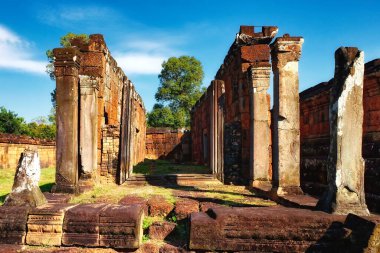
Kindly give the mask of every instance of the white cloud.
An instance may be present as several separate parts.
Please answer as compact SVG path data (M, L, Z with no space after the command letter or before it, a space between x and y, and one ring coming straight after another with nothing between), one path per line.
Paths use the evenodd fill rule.
M46 62L32 59L32 55L28 52L32 49L30 49L30 44L26 41L22 39L16 34L11 31L4 26L0 25L0 69L8 69L21 71L40 74L44 74Z
M115 52L113 54L119 65L127 75L134 74L147 75L160 74L162 63L170 57L182 55L183 52L175 48L183 42L182 38L159 33L160 34L151 34L150 36L138 35L134 35L123 39L124 42L117 47L121 50Z
M125 53L123 54L118 54L114 56L119 66L124 70L127 75L134 74L142 74L146 75L151 74L156 74L160 73L161 69L161 63L168 58L166 56L158 55L153 55L145 53Z

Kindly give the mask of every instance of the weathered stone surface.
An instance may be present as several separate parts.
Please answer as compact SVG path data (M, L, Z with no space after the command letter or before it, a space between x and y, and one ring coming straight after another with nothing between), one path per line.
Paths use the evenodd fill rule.
M54 65L55 69L56 85L56 98L57 108L56 113L57 131L56 144L57 148L56 153L56 184L53 189L54 192L73 193L77 191L78 174L78 159L79 153L78 146L78 138L79 134L78 123L79 114L78 116L79 76L79 70L81 59L81 54L77 48L57 48L53 50L55 60Z
M27 219L30 208L29 206L0 206L0 244L24 244L25 242L27 223Z
M195 200L183 198L179 198L176 202L174 211L176 216L178 220L180 220L188 218L191 213L200 211L199 210L199 202Z
M161 246L159 250L160 253L187 253L188 251L182 248L174 246L175 245L165 244Z
M303 252L312 247L318 252L327 252L328 250L341 249L349 233L343 226L344 216L329 215L322 212L315 212L307 210L286 208L282 207L248 208L238 208L221 207L210 209L208 213L194 213L191 215L190 236L190 244L189 246L191 250L206 250L213 251L217 250L230 251L273 252Z
M108 247L117 248L136 249L140 246L142 239L142 221L144 216L142 207L138 205L125 206L121 205L95 204L81 204L83 205L78 205L66 211L63 227L63 231L62 244L67 246L76 245L90 247Z
M142 207L139 205L124 206L120 205L110 205L105 208L101 210L99 218L99 246L109 247L116 248L120 248L137 249L142 242L142 238L143 232L142 223L144 215Z
M169 234L173 232L176 226L176 224L172 222L167 222L163 221L165 222L156 222L152 224L149 228L149 237L150 239L159 240L164 240Z
M38 150L41 168L55 167L55 141L53 140L33 138L28 136L18 135L12 134L0 133L0 169L5 169L16 168L21 154L25 149L27 147L31 147L34 149Z
M134 253L159 253L160 247L160 245L158 245L155 243L150 243L148 242L141 245L141 247Z
M31 245L39 245L60 246L62 237L62 229L65 211L73 207L73 205L67 204L47 204L40 207L32 209L29 213L27 225L28 229L26 239L26 244Z
M4 204L6 206L25 206L35 207L47 203L46 197L42 194L38 184L40 179L41 169L37 150L25 149L23 153L21 154L16 172L12 189L11 193L6 197Z
M364 161L362 157L363 93L364 61L364 53L356 48L351 48L341 47L335 53L335 69L334 80L330 97L330 129L331 137L329 157L328 176L328 187L318 204L319 208L326 211L341 214L354 213L360 215L368 215L369 213L365 202L364 185Z
M267 182L271 179L269 174L270 156L270 142L271 134L269 118L270 120L270 114L269 110L270 106L267 96L267 89L269 88L270 76L270 63L262 64L262 63L251 66L249 70L251 85L250 89L251 109L251 137L250 148L251 182L254 185L260 185L263 181ZM268 59L269 57L269 48L268 50Z
M63 228L62 245L71 246L69 245L92 246L99 246L99 218L100 212L108 206L107 204L82 204L74 207L68 210L65 214Z
M299 90L298 67L298 62L301 55L301 50L303 42L303 38L299 37L291 37L287 34L282 37L277 38L271 46L272 62L272 67L274 75L274 94L273 117L273 175L274 187L278 195L295 194L301 194L300 181L300 134L299 111Z
M145 198L134 195L128 195L124 197L119 201L120 206L121 205L129 206L132 205L140 205L144 211L144 215L147 216L149 215L149 210L147 202L148 200Z
M174 206L173 204L168 202L165 198L159 195L155 195L151 197L150 198L148 201L149 208L149 212L150 216L166 216L173 210Z
M199 206L200 206L200 211L203 212L207 212L209 209L214 208L220 207L223 205L211 202L201 202Z

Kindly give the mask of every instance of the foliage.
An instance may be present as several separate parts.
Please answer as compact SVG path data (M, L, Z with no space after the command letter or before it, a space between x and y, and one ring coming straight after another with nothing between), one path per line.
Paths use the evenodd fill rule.
M51 139L55 139L56 129L55 122L51 122L54 118L50 115L48 120L46 117L40 117L36 119L30 123L25 122L24 118L20 117L15 113L3 107L0 107L0 133L6 133L18 135L25 135L37 138Z
M15 113L9 110L8 110L4 107L0 107L0 133L7 133L19 135L27 134L28 132L28 128L25 122L24 118L20 117Z
M151 126L158 126L162 127L166 126L178 128L179 127L188 127L190 124L190 111L192 107L201 96L204 90L200 87L204 76L202 65L195 57L187 56L182 56L178 58L172 57L162 63L162 69L159 75L160 85L155 95L156 100L162 105L155 105L152 112L148 114L148 124ZM162 106L163 102L168 106Z
M185 119L184 121L185 113L181 110L175 111L173 112L171 108L169 106L165 106L161 104L155 104L152 111L147 113L147 118L148 126L151 127L164 127L179 128L185 126Z
M71 41L74 39L79 39L86 43L89 41L89 36L86 34L75 34L70 32L60 38L60 46L65 47L63 48L70 47L71 45ZM48 63L46 66L46 72L50 77L53 80L55 80L54 69L54 59L53 50L50 49L46 51L46 55L48 59ZM53 99L54 96L54 102L52 101L54 105L55 99L55 89L51 94Z

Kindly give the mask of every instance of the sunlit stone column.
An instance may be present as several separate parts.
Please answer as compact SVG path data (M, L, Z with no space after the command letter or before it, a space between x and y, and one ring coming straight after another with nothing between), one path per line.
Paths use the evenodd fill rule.
M87 188L91 188L93 184L93 179L97 166L97 141L98 135L97 130L98 118L98 100L99 78L97 78L85 75L80 75L80 111L79 115L80 135L79 145L80 157L80 190L84 192Z
M273 134L273 176L274 190L276 190L278 195L297 194L303 194L300 185L300 149L299 94L298 62L301 55L301 48L304 41L302 37L292 37L285 35L276 39L271 45L272 65L274 76Z
M269 168L270 160L269 162L270 137L271 133L270 128L269 104L267 91L270 84L270 64L266 62L253 65L249 70L249 78L251 86L250 89L251 111L251 138L250 142L251 152L251 162L250 160L251 168L251 178L253 186L258 187L269 184Z
M363 106L363 89L364 67L364 53L353 47L341 47L335 51L335 71L333 84L330 97L329 119L330 121L330 147L328 173L328 188L318 204L319 209L338 214L343 214L354 213L358 215L370 215L365 202L364 181L364 161L362 157Z
M56 184L53 190L56 192L64 192L73 193L77 191L78 173L78 110L79 77L80 57L80 51L76 48L57 48L53 50L55 59L54 68L55 66L56 88L56 104L57 102L56 115L57 132L56 141Z

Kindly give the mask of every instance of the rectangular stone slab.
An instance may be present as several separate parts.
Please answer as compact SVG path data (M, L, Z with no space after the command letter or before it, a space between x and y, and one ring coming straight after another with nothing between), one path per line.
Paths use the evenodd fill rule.
M106 247L119 248L138 249L142 241L142 222L144 214L144 211L141 205L132 205L128 206L118 205L110 205L101 211L100 215L99 232L99 245Z
M316 212L308 210L279 207L241 208L217 207L211 209L206 213L194 213L191 215L190 236L190 250L214 250L268 252L303 252L312 247L316 247L317 250L324 250L342 246L344 237L347 235L343 226L344 216L331 215L321 212Z
M24 244L26 235L26 226L28 214L30 208L26 207L6 206L0 206L0 244Z
M108 206L108 204L80 204L68 210L65 214L63 228L62 245L69 246L73 245L86 246L93 246L91 247L99 246L99 218L100 212Z
M27 225L27 229L26 244L31 245L39 245L60 246L62 237L62 229L64 218L65 211L75 206L74 205L66 204L47 204L40 207L32 209L29 213Z

